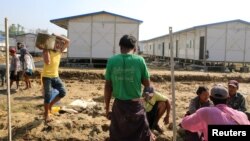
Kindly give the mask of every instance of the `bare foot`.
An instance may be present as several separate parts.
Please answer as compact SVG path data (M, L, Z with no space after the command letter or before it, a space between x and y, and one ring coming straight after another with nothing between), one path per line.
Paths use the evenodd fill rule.
M22 90L26 90L30 88L26 87Z
M54 120L49 116L48 116L43 120L45 120L45 124L52 122Z
M13 90L14 92L18 92L20 90L18 88Z

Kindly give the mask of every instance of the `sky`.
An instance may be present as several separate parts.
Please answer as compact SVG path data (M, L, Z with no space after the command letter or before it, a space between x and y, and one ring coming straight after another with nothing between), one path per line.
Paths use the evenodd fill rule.
M23 26L26 32L40 28L41 29L48 29L49 33L63 34L67 36L67 31L64 29L50 22L50 20L55 19L84 14L102 11L105 11L128 17L144 21L140 26L139 33L139 40L145 40L150 39L170 33L169 32L169 27L172 27L174 32L200 25L220 22L239 19L250 22L250 10L248 0L0 0L0 30L4 30L4 19L8 18L9 25L14 24L19 24Z

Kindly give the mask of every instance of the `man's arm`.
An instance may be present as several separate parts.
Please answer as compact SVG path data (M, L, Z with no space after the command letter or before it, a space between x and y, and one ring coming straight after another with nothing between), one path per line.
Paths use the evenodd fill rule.
M45 49L43 49L43 59L45 64L49 65L51 60L50 61L50 57L49 50Z
M246 101L243 95L242 98L239 108L239 110L244 112L247 111L247 107L246 109L247 105Z
M143 78L142 83L145 88L150 86L150 80L148 79L144 79Z
M105 84L104 93L105 105L106 115L106 116L109 120L109 113L110 109L109 111L110 106L110 102L112 94L112 85L111 81L106 80Z
M196 108L196 103L197 103L195 99L191 99L188 110L188 112L186 113L190 114L194 113L197 109Z
M56 36L56 41L55 48L60 49L61 52L63 52L69 45L70 40L67 38L63 36L58 35L53 33L52 35Z
M190 115L185 116L182 120L181 122L181 126L182 128L190 131L193 132L202 131L200 130L205 127L202 127L205 125L201 123L205 123L204 122L205 119L203 118L208 116L206 112L202 112L205 110L201 110L202 108L198 110L194 113ZM202 117L199 116L202 115Z

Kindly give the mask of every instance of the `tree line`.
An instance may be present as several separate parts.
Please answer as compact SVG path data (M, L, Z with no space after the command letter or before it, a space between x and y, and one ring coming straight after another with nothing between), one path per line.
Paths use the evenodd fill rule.
M9 27L9 37L14 37L18 35L25 34L26 32L25 33L25 29L22 25L18 24L11 24ZM44 29L41 29L40 28L33 30L29 30L29 33L48 33L48 30ZM0 34L4 36L5 32L0 30Z

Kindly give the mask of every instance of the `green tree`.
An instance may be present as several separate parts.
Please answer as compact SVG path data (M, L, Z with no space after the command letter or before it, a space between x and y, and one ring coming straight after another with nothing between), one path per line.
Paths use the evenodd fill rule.
M38 34L39 33L43 33L48 34L48 30L47 29L43 29L37 28L39 29L36 29L35 33Z
M16 35L17 35L17 28L15 24L12 24L9 28L9 36L12 37Z
M17 24L12 24L9 28L9 36L12 37L16 36L17 35L24 34L25 32L24 31L24 27L19 24L15 25Z

